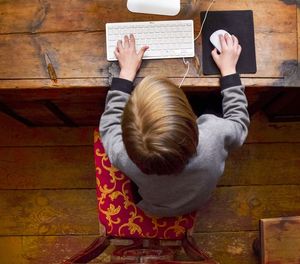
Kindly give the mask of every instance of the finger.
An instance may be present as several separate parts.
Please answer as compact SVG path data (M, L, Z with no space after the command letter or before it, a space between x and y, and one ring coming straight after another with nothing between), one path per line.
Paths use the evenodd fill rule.
M218 60L220 55L218 53L216 48L214 48L211 53L212 56L215 62Z
M129 48L130 44L129 46L129 39L127 35L125 35L124 38L124 48Z
M122 42L122 40L118 40L117 43L117 48L119 52L123 47Z
M239 44L239 42L238 38L234 35L232 35L233 41L234 43Z
M136 45L135 38L133 34L130 34L130 38L129 39L130 43L130 47L133 47L135 51L136 48Z
M227 44L225 40L225 37L223 35L219 35L220 42L222 51L227 48Z
M228 47L232 47L233 45L233 40L231 36L232 35L230 35L226 33L225 36L225 40Z
M238 45L237 50L238 56L241 54L242 48L240 45Z
M234 35L232 35L233 45L234 48L237 48L239 43L239 42L236 36Z
M138 56L141 60L143 58L144 54L149 47L150 46L143 46L138 53Z
M118 50L116 48L114 52L116 58L119 59L120 54Z

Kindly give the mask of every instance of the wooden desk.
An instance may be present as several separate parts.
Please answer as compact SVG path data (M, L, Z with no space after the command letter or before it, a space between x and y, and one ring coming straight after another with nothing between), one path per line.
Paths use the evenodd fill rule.
M65 125L96 125L103 107L105 97L111 78L118 74L118 64L106 61L105 40L105 22L134 21L195 18L195 31L199 31L200 24L199 11L207 10L210 0L183 0L180 14L174 17L134 14L126 10L126 0L92 0L88 1L72 0L61 1L57 0L12 0L0 2L0 109L20 121L32 126ZM271 102L279 92L287 91L287 87L300 87L299 73L300 35L300 12L295 1L271 0L217 0L211 10L253 10L254 14L256 51L258 72L254 75L242 75L244 84L248 87L247 94L252 112ZM171 78L174 82L179 83L187 69L180 58L170 60L161 60L145 61L136 81L149 74L163 74ZM184 83L183 89L190 94L215 90L218 86L218 76L203 76L193 58L188 76ZM49 79L44 59L45 51L50 55L59 79L56 84ZM196 55L201 60L201 38L196 43Z

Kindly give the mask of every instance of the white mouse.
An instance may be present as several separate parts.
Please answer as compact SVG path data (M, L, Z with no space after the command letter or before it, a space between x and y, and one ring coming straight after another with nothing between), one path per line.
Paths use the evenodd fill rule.
M228 32L222 29L215 31L210 37L210 41L216 49L220 52L222 52L221 48L220 37L218 36L223 35L223 37L226 33L230 35Z

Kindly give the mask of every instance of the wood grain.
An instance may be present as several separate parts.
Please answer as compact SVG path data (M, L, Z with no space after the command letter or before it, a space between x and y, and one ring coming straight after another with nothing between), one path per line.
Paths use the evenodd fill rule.
M300 122L280 122L272 123L274 122L269 122L265 115L260 111L251 117L251 122L248 136L246 142L249 143L284 143L291 142L300 143Z
M95 189L70 189L68 190L26 190L18 191L16 190L0 191L0 211L5 213L1 215L0 232L1 235L38 235L43 236L50 235L83 234L99 234L96 193Z
M223 264L257 264L258 260L253 253L252 248L252 243L254 239L258 236L258 232L248 231L243 232L223 232L201 233L196 233L193 235L196 240L198 245L202 248L210 252L215 259L216 260Z
M25 146L74 146L78 145L82 146L84 145L93 146L93 129L96 127L87 127L73 128L59 127L37 128L30 128L18 122L2 113L0 113L0 121L1 125L0 132L0 147Z
M85 2L77 0L58 1L52 0L34 0L25 2L18 0L0 2L1 15L0 20L0 91L0 100L6 104L19 115L40 126L58 126L67 125L47 110L39 100L55 100L58 108L70 119L70 124L89 125L97 125L98 117L95 112L101 112L104 104L104 96L113 76L117 76L119 71L118 64L106 61L105 33L104 28L106 22L127 21L134 20L139 21L171 19L169 17L131 13L126 9L126 0L94 0ZM261 93L268 87L274 87L277 94L277 88L289 86L298 86L298 75L294 74L297 68L299 44L299 17L296 4L275 0L254 1L230 0L225 2L217 1L210 10L253 10L254 17L257 64L258 70L256 74L242 74L243 82L247 87L251 87L252 99L251 104L264 97ZM179 85L186 69L181 59L161 60L145 61L138 75L137 82L142 78L150 74L163 74ZM183 86L184 91L195 91L200 92L215 89L219 86L218 76L203 77L195 60L190 59L190 70ZM180 14L172 19L195 19L195 33L199 32L200 25L199 12L207 9L210 0L197 1L183 0ZM58 77L58 83L52 82L49 78L44 59L45 51L49 54ZM202 56L201 39L196 42L196 54L200 61ZM94 103L81 102L75 103L74 100L81 98L80 93ZM71 102L65 101L66 97L71 98Z
M0 148L0 157L1 155L0 165L1 171L0 176L1 178L0 189L27 189L64 188L68 189L81 188L95 188L95 171L93 151L93 146L74 146L70 147L60 146L48 147L6 148L4 147Z
M11 101L12 97L17 95L19 97L25 100L46 99L44 98L51 99L54 97L60 97L62 98L67 96L71 97L73 95L78 98L79 94L86 96L92 94L99 97L106 93L106 92L110 86L112 76L108 78L100 78L60 79L59 84L56 84L49 79L31 79L9 80L1 80L0 87L1 92L0 97L3 100ZM189 91L193 92L198 91L210 91L219 88L219 76L205 77L201 76L196 78L189 77L185 79L183 87L184 91ZM280 88L280 87L284 86L285 82L283 78L271 78L263 79L254 77L248 78L242 75L241 79L244 85L252 91L259 93L268 90L272 87ZM181 77L168 78L178 86L182 79ZM139 83L142 79L141 77L137 77L134 83L135 84Z
M299 35L300 29L300 7L298 2L297 15L297 24L298 40L298 68L300 72L299 66L300 62L300 33Z
M79 124L82 126L91 126L98 127L100 119L101 116L104 110L104 107L105 97L103 97L99 100L92 98L89 100L85 100L80 98L76 99L68 100L67 102L64 100L55 100L52 102L60 108L66 115L71 116L73 121L77 124Z
M55 69L58 79L65 78L88 78L116 76L119 70L116 62L106 62L105 37L104 33L96 32L72 32L63 34L58 33L35 35L22 34L14 35L0 35L0 41L1 45L0 54L1 58L0 71L0 79L26 79L49 78L44 60L44 52L48 53ZM286 61L297 60L297 38L295 32L291 33L288 32L284 33L256 33L256 43L257 65L258 70L254 77L265 78L279 78L284 76L280 70L281 64ZM181 59L170 59L166 60L145 60L138 76L143 77L150 74L162 74L169 77L183 77L186 68ZM192 62L188 76L194 78L198 77L197 69L195 64ZM274 56L274 50L280 51L280 55ZM265 46L272 47L272 49L266 49ZM201 57L199 49L197 56ZM59 87L60 81L55 86Z
M58 146L56 147L4 147L0 148L0 156L2 157L0 161L1 173L0 189L35 189L56 188L60 189L69 188L95 188L95 178L93 148L92 146ZM226 163L224 175L220 180L219 185L234 186L242 185L283 184L299 184L299 171L300 143L285 144L281 143L279 144L247 144L240 149L231 154Z
M4 114L0 112L0 121L1 125L0 134L0 146L8 147L9 146L53 146L57 145L61 146L82 145L88 145L92 146L93 142L93 129L98 126L89 127L71 128L60 127L38 128L29 128L10 118ZM251 118L251 123L248 136L246 142L249 143L287 143L291 142L300 143L300 122L279 122L273 123L268 121L266 117L262 112L259 112Z
M42 104L43 100L48 99L54 102L66 113L83 123L88 124L93 119L95 127L112 77L118 74L117 63L106 63L104 28L105 23L110 21L153 20L153 15L131 14L125 9L126 0L93 0L89 1L69 0L64 1L48 0L26 0L0 1L0 91L0 100L6 102L22 114L35 119L57 125L61 124ZM90 244L99 233L94 178L92 127L78 128L26 128L0 114L0 219L0 263L58 263ZM262 114L253 117L246 146L229 156L224 175L209 204L202 209L196 228L195 236L199 244L214 255L222 264L257 264L251 249L252 240L258 235L258 222L259 218L300 215L299 163L300 123L269 123ZM250 105L260 99L272 87L277 90L292 83L286 81L299 62L300 32L299 8L291 1L269 0L231 0L216 2L211 10L225 10L252 9L254 13L258 71L257 75L242 75ZM181 60L145 62L136 81L149 74L162 73L178 84L186 69ZM184 84L184 90L188 92L212 91L219 88L218 76L200 77L193 61L191 61L191 70ZM194 18L197 31L200 23L198 12L206 9L211 0L204 0L191 7L192 0L183 0L183 9L177 18ZM45 51L49 52L59 78L57 86L49 80L42 55ZM197 55L201 58L201 39L197 43ZM156 15L156 20L165 18ZM102 263L100 258L93 263Z
M78 234L98 234L97 206L95 190L80 190L26 190L0 191L0 211L5 212L0 223L0 235L55 235ZM226 187L218 187L210 202L199 213L200 217L196 226L195 232L246 231L253 230L258 230L258 220L262 218L297 215L300 211L300 185L283 185L275 186L248 186Z
M55 126L60 126L64 125L64 122L56 117L49 109L45 107L44 103L41 101L24 102L17 101L12 102L6 103L6 105L20 116L21 116L29 120L36 126L46 126L44 125L52 126L57 125Z
M242 231L257 230L259 219L264 218L299 215L300 211L300 185L272 185L254 186L250 186L222 187L218 187L210 202L199 213L199 219L195 228L195 232L228 231Z
M35 125L62 126L62 120L58 119L46 106L49 101L53 104L72 120L75 124L83 126L92 125L97 127L99 123L99 119L104 107L106 95L108 88L95 86L95 82L91 82L92 87L73 87L64 85L64 87L58 88L53 87L48 89L35 87L30 89L1 89L0 101L5 102L5 105L9 107L19 115L29 120ZM271 92L269 87L259 87L258 83L266 79L243 79L243 83L247 83L249 85L246 90L246 94L249 105L249 111L254 112L253 109L261 109L255 105L263 98L264 105L273 98L265 94ZM199 96L199 92L213 92L220 91L218 78L212 78L204 80L203 78L187 78L184 85L190 84L192 86L185 86L184 89L189 99L194 97ZM26 85L38 85L38 81L33 83L27 80ZM182 81L178 78L170 78L175 83ZM269 86L275 79L268 79ZM73 81L69 78L68 82L71 86ZM276 82L276 85L282 86L281 82ZM211 86L200 86L207 84L208 81ZM139 77L136 84L142 79ZM278 92L283 88L278 88ZM21 103L19 98L22 98Z
M0 262L10 264L38 264L42 263L61 264L64 259L71 256L89 245L96 237L95 235L90 236L88 235L79 236L8 236L0 238Z
M99 1L95 0L83 2L78 0L74 1L71 0L59 1L52 0L42 1L35 0L24 2L20 0L12 1L0 1L0 8L2 12L0 27L0 33L35 32L81 31L86 30L92 31L104 30L106 22L119 22L131 20L136 21L161 20L169 19L171 17L139 14L133 14L128 11L126 7L126 0L103 0ZM226 2L222 1L218 1L212 6L211 10L253 10L256 29L259 32L263 31L278 32L291 32L295 30L295 20L292 19L295 15L296 10L295 5L287 5L283 1L275 0L254 0L250 1L236 0L227 0ZM199 12L206 10L211 1L209 0L194 1L190 0L181 0L182 8L180 14L171 19L187 19L194 18L196 27L198 30L200 25Z
M71 256L89 245L96 237L95 235L85 235L77 236L20 236L0 237L0 246L2 250L0 252L0 263L19 264L34 264L47 263L60 264L65 259ZM229 232L227 233L203 233L195 234L194 236L198 244L213 254L214 258L224 264L258 264L252 253L251 244L253 239L257 236L257 232ZM102 263L106 260L103 255L98 257L90 263Z
M218 184L223 185L245 185L292 184L300 184L299 176L300 170L299 164L300 164L300 143L283 144L279 143L277 144L247 144L238 150L231 153L226 163L224 175Z
M75 187L85 187L92 188L94 184L94 170L92 140L93 128L63 129L32 129L19 125L10 133L10 123L6 124L4 119L4 126L1 132L2 146L8 147L0 149L1 156L5 157L0 162L4 179L0 184L1 188L53 188L67 188L70 184ZM250 135L246 145L240 149L232 153L226 164L225 176L221 180L220 185L271 184L298 184L298 179L299 149L299 135L300 123L282 123L277 124L267 123L264 117L258 115L254 119L254 123L250 128ZM17 146L19 144L26 146L41 146L32 148L12 148L8 146ZM250 144L255 142L277 142L280 144ZM38 157L44 157L34 164L30 164ZM59 178L59 181L52 181L52 177ZM295 142L291 144L285 144L281 142ZM62 147L73 144L79 146ZM41 147L56 145L60 145L56 147ZM55 173L59 167L59 173ZM62 179L61 174L65 175Z
M261 232L260 234L262 249L262 257L261 259L263 264L274 263L281 263L298 264L300 256L300 216L295 216L293 217L286 217L265 219L261 219L260 224L260 228Z
M87 31L71 32L73 27L79 27L78 23L64 23L68 21L81 20L80 25L92 25L96 23L81 21L82 14L86 11L98 8L97 13L101 17L107 17L108 10L123 10L124 6L117 0L107 5L106 1L97 2L91 1L82 8L82 2L76 1L59 3L55 1L41 2L30 2L25 7L18 1L2 3L4 12L4 19L10 22L2 23L5 29L5 24L9 25L13 16L31 19L42 19L37 15L33 16L36 12L44 14L43 23L19 19L17 23L28 25L36 24L40 27L46 23L45 27L52 25L56 27L61 24L68 28L68 32L58 33L50 28L46 29L45 32L51 31L51 34L16 34L0 35L0 41L1 45L0 54L2 58L0 68L0 78L5 79L23 79L48 78L43 55L46 51L49 55L59 78L107 78L112 75L116 75L118 71L116 63L107 62L105 56L105 40L104 33ZM294 5L285 5L280 1L256 1L250 4L242 1L227 2L227 9L235 9L254 8L256 31L256 46L258 69L257 77L272 78L279 78L283 76L280 67L283 62L297 59L297 49L296 18L296 9ZM149 74L163 74L169 77L183 76L186 66L179 60L145 61L139 76L143 77ZM188 77L198 77L196 68L193 63ZM128 15L123 12L116 12L121 19L128 20ZM223 4L218 2L214 6L215 10L224 9ZM273 50L280 50L280 56L272 56ZM261 14L263 5L268 5L268 10ZM96 19L90 12L88 16L83 16L87 19ZM284 8L285 12L272 13L280 8ZM200 58L201 49L197 48L197 53ZM19 87L30 87L21 84L17 82ZM58 87L64 87L59 81ZM77 11L82 10L81 16ZM72 19L67 20L68 14ZM269 5L276 5L272 9ZM203 5L196 8L203 9ZM258 28L261 24L265 28ZM27 32L25 28L20 32ZM272 47L266 50L265 46ZM62 12L63 16L57 12ZM113 21L114 17L109 17ZM57 21L50 20L55 18Z

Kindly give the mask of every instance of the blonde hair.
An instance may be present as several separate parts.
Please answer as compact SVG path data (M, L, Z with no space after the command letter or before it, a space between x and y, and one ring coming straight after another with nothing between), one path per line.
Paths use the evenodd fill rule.
M198 129L196 121L196 117L183 91L176 86L166 78L157 76L148 76L141 81L134 90L125 107L122 119L122 135L125 147L129 157L144 173L149 174L159 174L157 175L178 173L184 168L188 161L196 152L198 141Z

